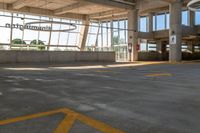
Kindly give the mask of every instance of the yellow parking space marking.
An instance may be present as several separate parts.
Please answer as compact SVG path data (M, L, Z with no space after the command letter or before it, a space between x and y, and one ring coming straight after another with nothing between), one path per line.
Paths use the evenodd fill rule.
M66 116L65 118L59 125L54 132L55 133L68 133L72 127L75 122L76 118L74 115L68 115L70 116Z
M95 120L84 115L80 114L68 109L64 109L63 111L68 114L68 113L71 114L77 115L77 120L78 120L88 125L89 126L90 126L104 133L125 133L125 132L114 128L102 122Z
M24 121L28 120L42 117L56 114L61 112L63 110L58 109L60 110L56 110L40 113L39 113L31 115L23 116L9 119L0 121L0 126L9 124L18 122L23 121Z
M168 76L174 76L172 74L168 73L157 73L155 74L147 74L144 76L151 77L155 77Z
M104 133L125 133L125 132L115 128L111 127L111 126L104 123L96 120L87 116L81 114L69 109L65 108L61 109L46 112L30 115L19 117L9 119L0 121L0 126L1 126L18 122L29 120L46 116L53 115L60 113L62 113L66 115L64 119L65 120L62 120L58 126L54 131L53 133L69 133L71 129L75 122L75 121L79 121L98 130Z

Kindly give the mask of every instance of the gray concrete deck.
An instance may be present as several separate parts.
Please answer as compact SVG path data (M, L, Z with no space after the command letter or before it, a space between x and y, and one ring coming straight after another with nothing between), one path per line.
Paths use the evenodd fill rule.
M114 128L119 129L127 133L200 133L200 127L200 62L192 63L170 64L153 64L138 66L135 64L130 64L120 67L108 66L107 64L99 65L96 64L91 67L81 67L70 65L70 67L66 67L67 65L52 66L44 65L35 65L33 68L28 65L5 65L0 67L0 120L44 112L63 108L67 108L89 117L107 124ZM0 133L52 133L59 124L64 118L64 114L57 114L4 125L0 125ZM100 131L81 122L76 121L70 130L70 133L101 133Z

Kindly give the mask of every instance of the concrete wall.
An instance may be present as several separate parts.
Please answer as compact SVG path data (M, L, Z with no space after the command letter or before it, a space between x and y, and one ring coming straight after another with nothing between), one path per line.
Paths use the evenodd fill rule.
M139 52L139 61L159 61L163 60L162 57L162 55L160 53L156 52Z
M139 55L139 61L165 61L169 60L169 53L162 54L158 52L140 52ZM182 52L182 59L185 60L199 60L200 58L200 52L194 53L192 53Z
M85 62L83 61L92 62L115 62L115 52L88 52L70 51L0 51L0 63L59 63L78 62Z

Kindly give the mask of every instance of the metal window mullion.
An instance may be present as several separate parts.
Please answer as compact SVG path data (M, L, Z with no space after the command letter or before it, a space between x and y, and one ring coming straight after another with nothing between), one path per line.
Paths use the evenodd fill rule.
M11 48L12 43L13 31L13 26L12 28L13 22L13 13L11 13L11 25L10 38L10 50Z
M58 36L57 45L57 49L59 46L60 40L60 36L61 32L59 32ZM60 23L59 30L61 30L61 25ZM59 20L62 21L62 19Z
M24 30L23 28L22 35L22 43L24 40ZM23 21L23 25L25 25L25 20L24 18ZM25 14L24 17L25 18Z
M167 12L165 12L165 29L167 29Z
M49 50L51 42L52 30L49 32L49 40L47 50ZM53 29L53 23L51 23L50 27L51 25L51 29ZM51 20L52 22L52 18L48 18Z
M113 33L113 18L111 21L111 44L112 48L114 43L113 42L113 36L114 38Z
M120 31L119 20L118 21L118 30L117 28L118 32L118 37L120 41ZM119 42L118 41L118 43L119 43Z
M157 31L157 14L155 14L155 31Z
M108 39L109 35L108 30L108 20L106 23L106 28L107 26L106 30L106 34L107 38L106 37L107 41L107 48L108 46Z
M95 47L98 47L98 40L100 28L100 23L97 31L96 38Z
M40 31L38 31L37 43L39 43L40 35ZM38 21L41 21L41 17L40 15L40 20ZM39 24L39 28L41 25L42 24Z
M101 50L103 47L103 32L102 21L101 24Z

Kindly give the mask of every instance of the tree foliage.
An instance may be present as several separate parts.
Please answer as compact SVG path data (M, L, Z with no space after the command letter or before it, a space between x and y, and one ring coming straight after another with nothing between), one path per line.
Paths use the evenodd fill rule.
M39 40L35 40L37 39L33 40L29 43L31 44L38 45L45 45L43 41Z
M113 39L113 45L115 45L124 44L125 42L125 40L124 39L120 39L119 36L115 36L111 39Z
M29 43L32 45L37 45L37 48L40 50L45 50L45 45L43 41L39 40L35 40L37 39L33 40Z
M12 44L26 44L26 42L21 39L17 38L12 40Z

